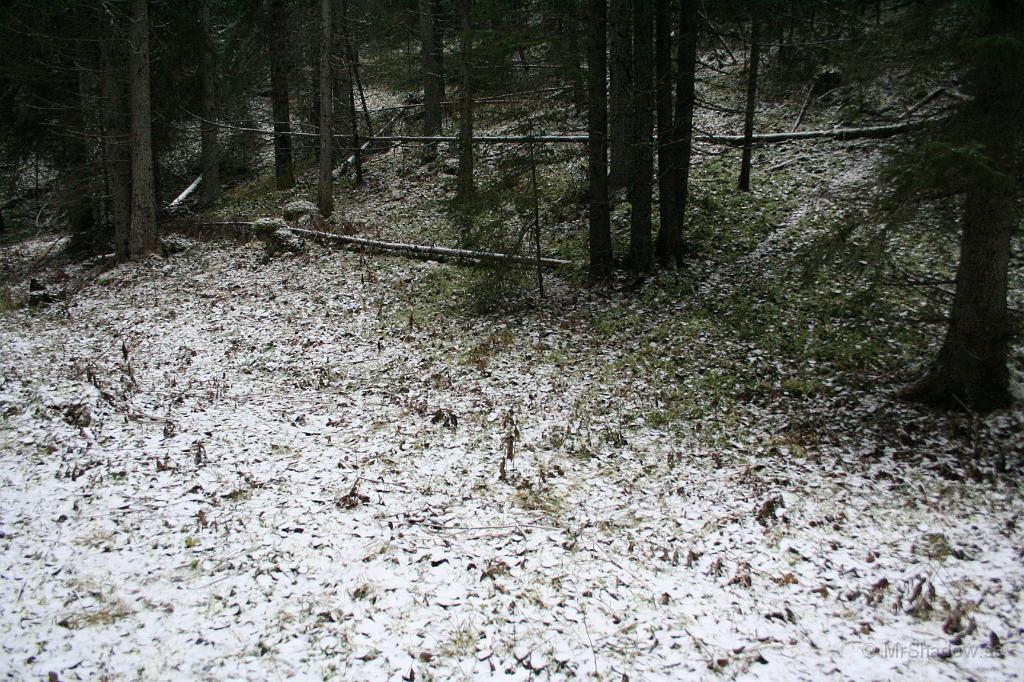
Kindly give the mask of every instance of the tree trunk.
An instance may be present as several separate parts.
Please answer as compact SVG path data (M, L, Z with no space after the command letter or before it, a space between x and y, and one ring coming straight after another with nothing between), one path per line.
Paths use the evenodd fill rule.
M437 71L437 84L439 96L442 103L442 125L443 127L444 101L446 97L445 75L444 52L445 26L443 22L444 15L434 0L434 22L433 26L434 36L434 61Z
M611 0L611 8L608 25L610 56L610 95L609 99L610 121L610 157L611 163L610 190L614 191L626 186L631 177L631 162L633 150L633 93L632 66L633 62L631 0Z
M99 249L101 238L92 199L97 193L96 182L99 178L89 142L92 137L89 102L95 97L87 81L87 66L76 63L79 110L78 123L79 128L74 135L69 136L66 146L68 165L60 172L60 203L63 207L70 225L70 238L66 247L68 252L80 257L95 254ZM88 70L93 71L90 64Z
M128 258L132 210L131 170L129 138L131 134L127 105L128 96L124 70L124 61L121 55L114 55L114 39L101 39L99 43L102 68L101 83L102 117L104 157L110 192L111 218L113 225L113 246L116 258L120 261Z
M437 62L437 51L435 45L436 38L434 28L434 0L419 0L421 49L424 89L424 106L423 135L428 136L440 134L442 125L440 68ZM433 146L427 149L434 150Z
M356 184L362 185L363 179L361 146L359 140L357 110L355 102L355 85L351 28L348 0L341 0L341 21L340 32L343 66L340 70L344 72L343 90L339 95L342 108L346 111L345 118L346 128L345 133L348 137L348 149L354 158Z
M220 154L217 127L214 122L217 118L215 77L215 47L210 22L210 12L208 3L202 3L199 12L200 31L203 42L199 67L202 116L201 133L201 170L202 178L199 203L201 207L209 207L220 198L221 188L219 169L219 160Z
M131 0L129 71L130 83L132 204L131 227L129 238L129 257L136 257L155 251L158 245L156 213L155 181L152 144L148 0Z
M651 219L653 176L653 152L652 143L654 116L654 17L653 6L648 2L635 2L633 13L633 36L634 130L634 150L632 164L632 176L629 188L629 200L632 208L630 231L630 266L635 273L649 272L652 264Z
M657 261L662 265L675 264L677 253L681 250L681 232L679 217L677 188L678 160L678 144L675 138L675 127L673 119L673 82L671 44L671 17L669 0L656 0L655 13L655 52L657 93L656 97L658 145L659 229L655 248Z
M249 117L242 120L242 126L246 129L242 132L241 139L241 144L243 156L244 172L247 174L255 170L259 162L258 156L259 140L255 131L256 125L255 119ZM249 108L247 106L244 113L249 116Z
M332 65L334 76L334 125L335 135L338 140L337 149L343 152L343 157L347 157L351 142L352 128L354 121L350 107L350 100L353 84L347 61L348 11L348 4L346 0L340 0L335 30L336 42L334 59Z
M295 185L294 167L290 131L290 113L288 71L288 45L289 41L288 14L283 0L270 0L268 17L269 53L271 72L271 91L275 136L274 140L276 184L278 189L289 189Z
M667 256L679 263L686 255L687 248L683 235L688 200L689 178L691 165L697 60L698 10L698 0L681 0L678 31L679 37L678 47L675 116L672 139L675 150L676 169L674 194L676 198L678 241L670 242L666 249Z
M471 8L472 0L458 0L461 34L460 64L461 76L461 94L459 132L460 141L459 150L459 163L457 181L457 198L460 202L467 200L475 194L474 177L474 156L472 139L473 135L473 109L471 67L471 44L472 40L471 23Z
M332 79L331 60L333 39L332 18L333 0L321 0L321 29L319 78L320 88L320 147L318 197L318 204L321 214L327 218L333 213L333 192L332 179L334 143L332 137L333 100L331 88Z
M750 38L750 45L748 65L748 78L744 130L744 140L738 189L742 191L750 191L750 182L753 128L756 98L760 48L760 17L755 13L752 19Z
M608 164L608 145L607 70L606 41L607 15L606 0L588 0L588 69L587 73L588 93L588 170L590 191L589 212L589 275L592 280L608 279L613 269L613 254L610 227Z
M309 42L308 55L310 62L310 73L311 77L309 90L310 96L308 104L306 119L306 126L314 133L314 137L300 138L299 143L306 142L318 163L319 163L319 133L320 129L321 91L321 52L320 47L322 39L322 32L313 30L306 34ZM319 13L323 0L315 0L315 5Z
M986 0L982 30L987 41L977 41L976 57L967 81L974 98L965 111L968 141L983 148L987 168L965 172L967 188L962 215L961 249L949 326L936 361L924 378L900 392L900 397L938 406L985 411L1009 405L1013 400L1009 389L1008 348L1015 328L1007 309L1008 267L1012 234L1018 223L1019 161L1017 153L1023 136L1021 124L1024 114L1024 6L1012 0Z

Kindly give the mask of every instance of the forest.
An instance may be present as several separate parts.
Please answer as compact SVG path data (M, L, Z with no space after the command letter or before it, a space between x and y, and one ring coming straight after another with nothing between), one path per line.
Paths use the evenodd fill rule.
M14 680L429 680L442 679L1014 680L1024 668L1024 5L1020 0L0 0L0 678Z

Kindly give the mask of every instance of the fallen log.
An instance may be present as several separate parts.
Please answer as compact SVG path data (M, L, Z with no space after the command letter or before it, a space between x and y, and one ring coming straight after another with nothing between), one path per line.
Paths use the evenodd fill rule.
M351 165L355 163L357 153L353 152L333 173L335 178L342 174L346 173ZM393 129L394 125L402 115L400 111L390 119L381 130L381 135L387 135ZM368 152L375 141L380 140L380 137L365 138L365 142L359 147L359 153Z
M755 143L770 143L811 139L826 139L845 140L889 137L905 133L934 121L930 119L922 121L908 121L892 124L859 128L836 128L820 130L754 134L751 140ZM472 137L473 144L497 144L560 143L583 144L588 142L588 135L538 135L532 136L484 135ZM367 143L378 142L451 143L458 142L458 136L414 136L379 135L363 139ZM694 136L695 141L734 146L743 144L745 138L741 135L727 135L705 134ZM275 135L274 131L230 125L211 121L215 125L222 128L270 136ZM316 133L292 131L288 135L318 137ZM347 136L334 135L341 139Z
M753 143L771 143L798 140L829 138L842 141L855 139L884 138L906 133L913 128L920 126L920 123L905 122L896 124L859 128L837 128L822 130L776 133L754 134L751 139ZM744 144L744 135L715 135L709 134L697 137L700 141L720 143L734 146Z
M484 135L482 136L473 136L471 141L475 144L530 143L585 143L589 140L587 135L557 135L515 136ZM389 142L455 143L459 141L458 136L378 136L370 139Z
M447 258L480 262L495 262L536 267L541 266L551 268L570 266L574 262L567 260L541 257L541 258L494 252L384 241L294 227L288 227L294 233L318 241L354 246L366 249L408 254L418 257ZM256 221L220 221L218 222L202 222L197 225L203 227L233 227L258 231Z
M175 208L184 202L190 195L194 193L201 183L202 179L202 175L200 175L176 198L167 206L170 208Z

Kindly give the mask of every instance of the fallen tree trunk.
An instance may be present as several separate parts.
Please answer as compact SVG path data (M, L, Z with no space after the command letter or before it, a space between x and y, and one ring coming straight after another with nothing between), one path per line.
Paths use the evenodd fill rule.
M807 131L757 134L752 136L752 143L770 143L811 139L833 139L842 141L855 139L884 138L905 133L935 121L931 119L923 121L907 121L899 123L859 128L837 128ZM588 135L554 135L518 136L484 135L472 137L473 144L538 143L561 143L584 144L588 142ZM451 143L458 142L458 136L403 136L380 135L364 139L368 142L394 142ZM704 134L693 137L697 141L735 146L743 144L743 135L726 135ZM256 128L240 127L222 123L214 123L221 128L271 136L274 132ZM314 133L292 131L288 135L319 137Z
M838 128L822 130L776 133L754 134L750 140L755 143L769 143L800 140L829 138L842 141L855 139L884 138L905 133L921 124L905 122L896 124L859 128ZM726 144L732 146L743 145L745 136L740 135L714 135L708 134L696 138L702 141Z
M548 135L526 136L485 136L475 136L471 137L473 144L530 143L586 143L589 139L587 135ZM454 143L459 141L458 136L378 136L371 139L388 142L414 142L435 143L442 142Z
M335 171L336 176L347 172L351 164L355 163L357 153L353 152ZM381 130L381 135L387 135L393 128L395 123L401 116L403 112L399 112L390 119ZM367 140L359 147L359 153L365 152L369 151L374 142L382 140L380 136L376 137L364 138Z
M203 175L200 175L176 198L167 206L170 208L175 208L181 204L190 196L191 196L200 185L202 180Z
M293 233L318 241L360 247L366 249L402 253L420 257L431 257L482 262L495 262L535 267L539 265L544 267L555 268L572 265L573 261L551 258L541 258L494 252L384 241L293 227L288 227ZM255 229L257 224L251 221L221 221L219 222L203 222L192 225L202 227L231 227L244 229Z

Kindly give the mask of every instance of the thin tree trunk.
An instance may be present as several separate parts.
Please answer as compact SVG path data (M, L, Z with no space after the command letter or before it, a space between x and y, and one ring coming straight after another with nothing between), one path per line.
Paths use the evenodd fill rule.
M355 100L355 80L354 51L352 47L352 39L348 0L341 0L342 6L342 23L341 28L342 52L345 66L344 70L346 75L345 91L340 95L344 100L344 107L347 111L347 120L350 125L349 134L352 154L354 161L356 185L361 185L363 181L362 156L358 130L358 121Z
M475 194L474 178L473 127L473 111L471 65L471 8L472 0L458 0L461 34L460 64L461 76L461 96L459 130L460 144L457 183L457 197L460 202L467 200Z
M155 181L152 142L148 0L131 0L131 7L129 68L132 142L131 147L132 198L131 228L129 238L129 257L136 257L155 251L158 245L156 213Z
M742 191L750 191L750 183L753 128L757 89L758 72L760 51L760 18L756 12L752 19L750 38L750 45L748 65L748 78L744 127L744 144L742 154L738 188Z
M352 130L352 143L356 181L357 186L363 184L362 152L357 125L353 125ZM349 98L349 107L353 122L356 122L356 111L354 89L350 89L348 94Z
M270 0L268 18L269 52L271 72L271 93L275 135L274 141L276 185L278 189L289 189L295 185L294 167L291 136L288 70L288 45L289 41L288 16L283 0Z
M604 280L611 274L613 267L613 256L610 227L608 164L607 58L606 51L607 13L606 0L588 0L588 70L587 74L588 92L588 170L590 191L589 214L589 275L592 280Z
M132 208L130 146L130 126L127 111L127 92L123 58L114 54L114 40L102 38L99 43L102 68L101 92L103 127L102 137L107 176L109 180L111 208L111 218L113 225L113 245L116 258L122 260L128 258Z
M318 197L318 204L321 214L327 218L333 213L333 188L332 184L333 154L332 124L333 112L332 106L333 100L331 89L332 78L331 65L331 49L333 41L332 14L333 0L321 0L321 28L319 82L320 86L320 147Z
M974 99L965 111L968 141L984 149L986 168L965 172L967 191L963 207L960 258L949 326L936 361L924 378L900 392L901 397L933 405L985 411L1009 405L1012 401L1007 363L1014 325L1007 309L1008 267L1012 235L1018 224L1019 160L1017 154L1024 135L1021 125L1024 115L1024 7L1010 0L987 0L984 11L983 37L998 40L978 41L976 62L968 77Z
M356 50L354 41L348 41L349 57L351 68L351 74L360 98L368 138L374 136L374 130L370 116L364 91L359 73L359 68L360 64L358 51Z
M440 134L442 122L441 99L441 83L435 43L436 39L434 29L434 0L419 0L421 51L424 88L424 104L423 135L430 136ZM433 152L433 145L426 148Z
M219 168L219 160L220 154L217 128L214 122L217 118L216 104L215 67L215 49L210 22L210 12L208 3L202 3L199 12L199 21L203 44L200 56L200 85L203 121L201 125L201 167L202 181L200 189L200 205L204 207L212 206L220 197L221 187Z
M648 2L635 2L633 13L633 43L634 123L634 147L631 182L629 188L629 200L632 208L630 231L630 266L635 273L649 272L652 264L652 221L651 217L653 176L653 150L652 141L655 103L654 98L654 17L653 6Z
M255 170L258 165L258 146L259 144L257 135L254 131L256 124L255 119L250 117L243 120L243 127L247 129L242 133L242 146L245 168L245 172L251 172ZM248 106L246 109L246 115L250 116Z
M633 149L633 83L632 70L633 58L631 13L633 0L611 0L611 8L608 25L610 56L610 91L609 100L610 122L610 160L611 164L610 189L614 191L626 186L631 177L631 164Z
M655 51L657 94L656 98L658 142L659 229L655 247L657 261L663 265L674 264L681 241L678 204L678 144L675 138L675 129L673 111L673 82L671 44L671 17L669 0L656 0L655 13Z

